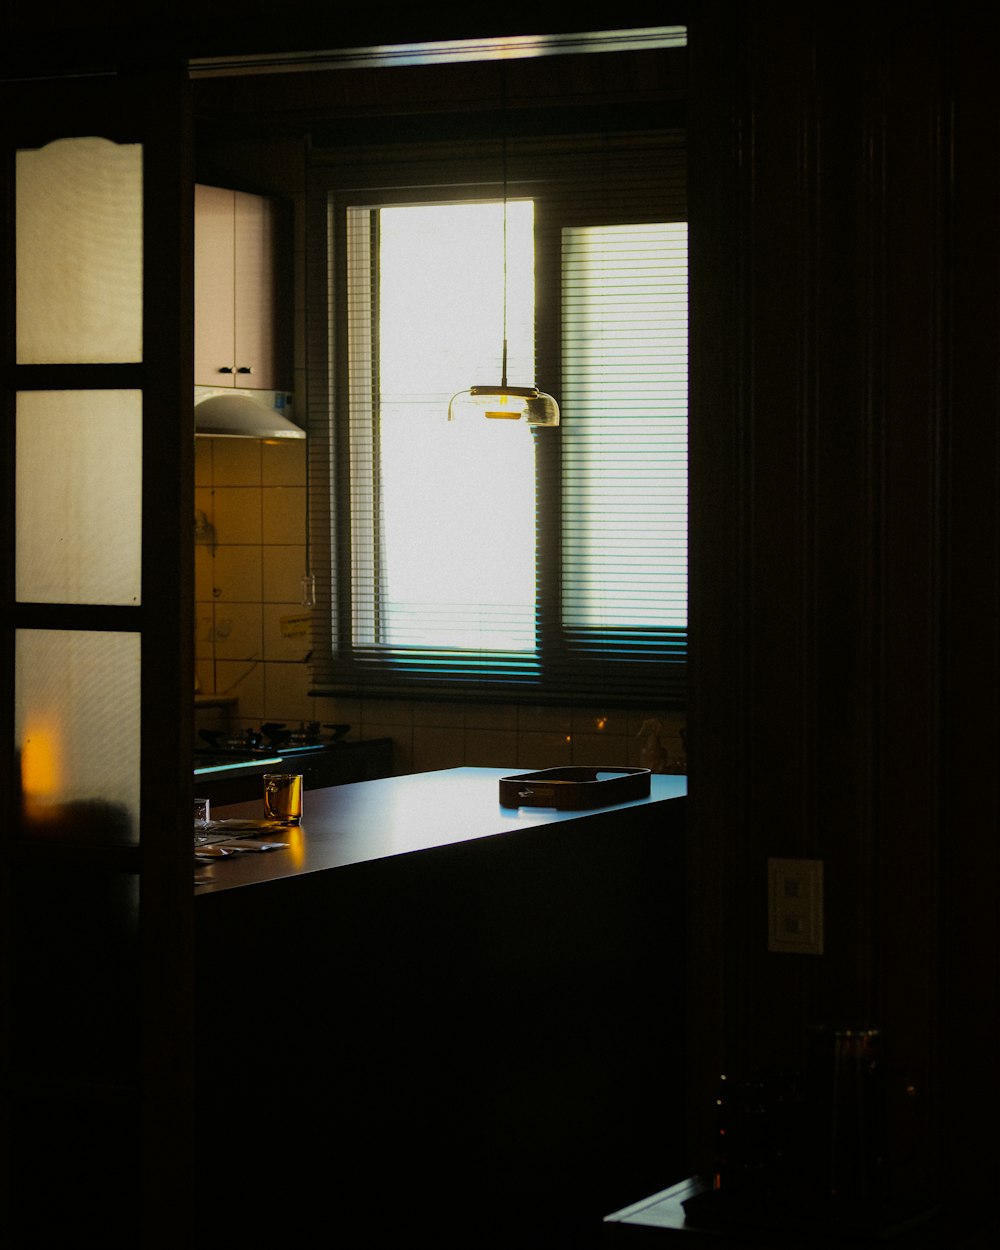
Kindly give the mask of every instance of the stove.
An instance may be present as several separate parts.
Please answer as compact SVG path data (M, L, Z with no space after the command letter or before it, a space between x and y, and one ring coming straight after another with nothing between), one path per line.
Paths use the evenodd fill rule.
M222 730L200 730L199 736L204 744L194 747L195 774L211 769L222 769L248 765L275 764L329 750L351 729L350 725L322 725L315 721L291 731L283 724L268 722L261 726L261 730L248 729L241 735L228 735Z
M268 772L294 772L302 775L305 790L390 775L392 771L392 739L363 740L346 736L352 726L311 723L294 730L269 721L258 730L241 731L239 735L217 731L202 730L192 756L196 796L210 799L213 806L258 800L262 793L261 775Z

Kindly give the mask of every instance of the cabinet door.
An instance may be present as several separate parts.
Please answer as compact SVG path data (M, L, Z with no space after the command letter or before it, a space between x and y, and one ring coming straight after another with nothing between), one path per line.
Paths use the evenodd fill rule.
M209 386L236 385L234 370L236 364L234 338L235 312L235 237L233 191L199 184L195 189L195 384Z
M235 274L235 386L261 389L276 389L281 385L275 374L275 349L274 304L276 291L275 272L275 205L270 199L237 191L234 198Z

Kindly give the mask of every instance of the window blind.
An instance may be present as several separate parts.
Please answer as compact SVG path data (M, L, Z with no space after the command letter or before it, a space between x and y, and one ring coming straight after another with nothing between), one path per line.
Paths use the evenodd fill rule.
M618 683L647 683L650 665L677 663L684 655L687 613L687 226L681 222L571 228L562 232L562 351L561 394L567 417L561 439L562 487L562 620L567 652L575 661L617 672Z

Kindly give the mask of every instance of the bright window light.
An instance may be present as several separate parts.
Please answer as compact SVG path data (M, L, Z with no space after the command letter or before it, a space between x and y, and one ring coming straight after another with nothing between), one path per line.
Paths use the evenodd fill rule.
M372 564L377 604L366 616L374 635L366 641L387 645L525 650L534 646L535 558L534 448L528 426L488 422L460 425L446 421L449 396L468 383L499 383L503 334L503 204L495 203L397 206L378 210L377 359L377 523L359 539L378 548L359 556ZM512 381L534 375L533 204L518 200L507 205L508 373ZM371 229L370 212L354 210L352 219L359 228Z

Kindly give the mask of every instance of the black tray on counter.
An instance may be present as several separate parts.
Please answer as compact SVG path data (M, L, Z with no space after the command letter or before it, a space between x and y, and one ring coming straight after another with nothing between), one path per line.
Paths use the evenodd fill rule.
M565 766L513 775L499 780L500 805L507 807L541 807L562 810L584 810L598 808L649 796L651 788L651 770L643 768L616 768Z

